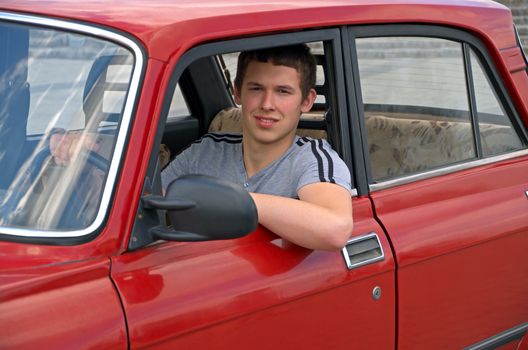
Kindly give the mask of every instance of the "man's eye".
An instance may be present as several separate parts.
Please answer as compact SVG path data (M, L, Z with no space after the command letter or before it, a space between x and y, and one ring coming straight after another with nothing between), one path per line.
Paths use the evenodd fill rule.
M280 94L291 94L291 91L287 89L280 89L278 90Z
M260 91L261 89L261 88L257 86L252 86L254 87L249 87L249 90L252 91Z

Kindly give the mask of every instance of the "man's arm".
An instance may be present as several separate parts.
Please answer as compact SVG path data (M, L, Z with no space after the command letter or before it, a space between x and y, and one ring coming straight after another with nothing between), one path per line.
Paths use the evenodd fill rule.
M330 183L313 183L303 187L298 191L300 200L271 195L251 193L257 208L260 224L287 240L299 245L310 249L327 250L340 250L345 244L353 230L352 201L349 191L338 185Z

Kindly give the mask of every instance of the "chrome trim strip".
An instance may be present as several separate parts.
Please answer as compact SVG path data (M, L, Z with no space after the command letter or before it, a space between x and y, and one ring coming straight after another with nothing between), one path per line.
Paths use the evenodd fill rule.
M517 339L521 339L526 333L528 329L528 322L527 322L516 327L512 328L480 342L470 346L463 349L466 350L482 350L495 349L501 346L509 343Z
M360 236L354 237L347 241L346 245L342 249L342 253L344 257L347 267L350 270L356 268L379 261L384 260L384 251L378 236L375 232L373 232ZM361 262L355 264L351 263L349 255L346 247L354 243L359 242L373 238L375 237L381 252L381 256L372 259L368 259Z
M116 183L117 173L124 148L131 121L134 104L138 94L144 59L141 48L132 40L117 33L94 26L29 15L24 15L12 13L0 12L0 20L23 23L34 24L53 28L64 29L94 36L113 41L131 50L135 56L135 63L128 93L119 130L117 136L115 149L111 162L99 209L95 219L92 224L82 230L56 231L36 230L28 228L22 229L18 228L0 227L1 234L40 238L50 238L79 237L87 235L93 232L101 226L108 210L113 189Z
M469 169L484 165L490 164L501 161L511 159L528 155L528 149L524 149L519 151L483 159L481 159L460 164L449 166L442 168L415 174L390 180L383 181L378 183L369 185L369 188L371 192L385 189L400 185L401 185L416 181L430 178L450 173L457 171Z

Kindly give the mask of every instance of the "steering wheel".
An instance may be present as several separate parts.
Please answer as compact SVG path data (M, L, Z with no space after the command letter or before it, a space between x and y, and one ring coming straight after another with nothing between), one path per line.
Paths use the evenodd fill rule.
M7 197L0 206L0 223L7 224L15 224L24 217L24 208L17 207L21 200L30 190L40 173L48 166L52 159L51 151L48 144L47 144L37 151L30 164L21 174L19 174L12 185L9 189ZM86 164L90 164L105 173L107 172L109 165L109 161L104 158L93 151L87 150L84 156L86 160Z

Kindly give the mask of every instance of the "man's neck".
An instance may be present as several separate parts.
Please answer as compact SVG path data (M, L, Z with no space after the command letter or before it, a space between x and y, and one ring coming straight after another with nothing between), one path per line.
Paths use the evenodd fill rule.
M281 157L290 147L296 135L292 135L284 138L284 139L274 143L266 144L260 143L245 137L243 139L243 159L247 177L250 178L270 164Z

